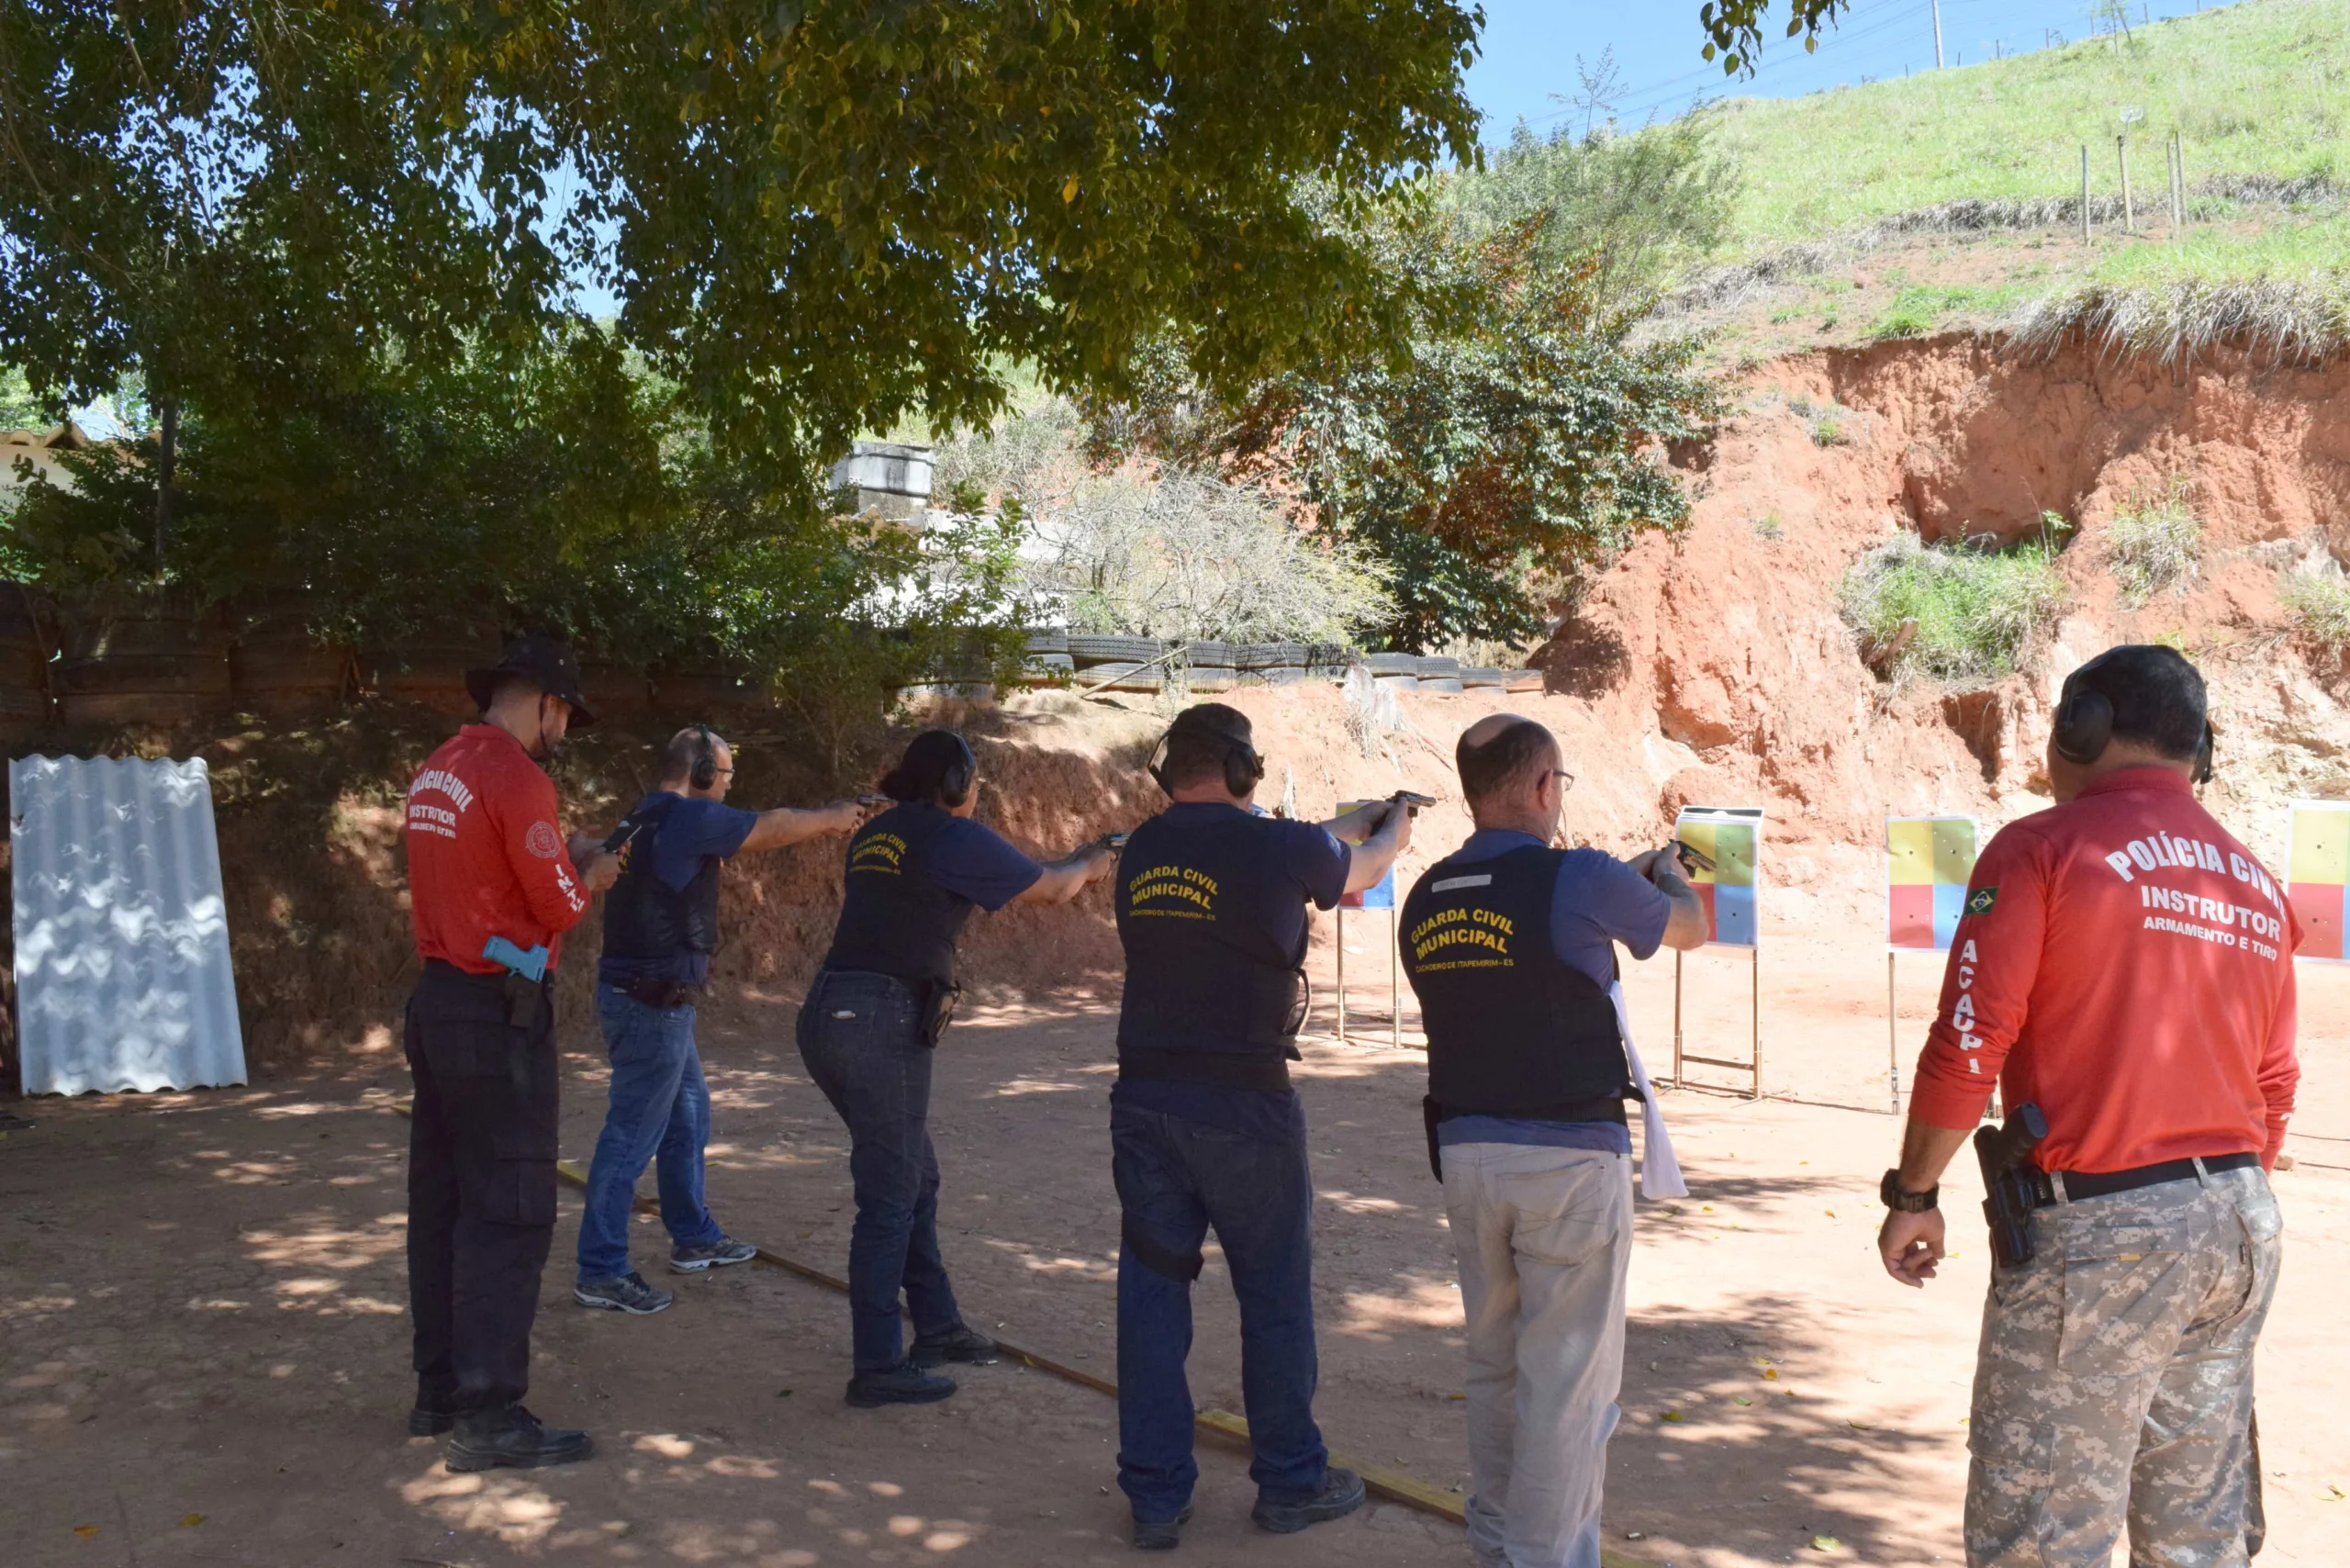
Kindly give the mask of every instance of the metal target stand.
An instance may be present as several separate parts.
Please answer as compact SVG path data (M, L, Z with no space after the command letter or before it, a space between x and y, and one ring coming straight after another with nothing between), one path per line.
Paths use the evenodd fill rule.
M1751 1058L1746 1060L1695 1055L1684 1051L1683 1016L1683 952L1675 950L1673 991L1673 1088L1691 1087L1685 1080L1684 1063L1717 1067L1749 1074L1749 1099L1762 1099L1759 1019L1759 944L1750 949L1751 966L1750 1009L1751 1025Z

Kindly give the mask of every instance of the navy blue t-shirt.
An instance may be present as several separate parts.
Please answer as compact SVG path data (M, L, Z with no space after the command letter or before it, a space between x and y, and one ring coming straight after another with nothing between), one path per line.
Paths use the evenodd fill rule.
M757 814L704 798L678 798L658 823L629 846L632 867L640 856L651 856L645 868L671 890L681 890L699 873L708 859L726 860L737 853L757 822ZM707 980L708 955L686 952L653 958L599 958L599 980L610 983L649 979L699 986ZM649 795L634 810L641 812L656 799Z
M1316 823L1280 821L1271 823L1270 852L1279 869L1265 881L1265 902L1250 915L1285 950L1296 948L1305 937L1306 902L1325 910L1335 908L1345 890L1353 850ZM1112 1103L1197 1122L1240 1135L1279 1142L1304 1136L1303 1106L1295 1091L1265 1092L1192 1082L1121 1079L1113 1085ZM1178 802L1164 813L1177 822L1194 821L1238 808L1214 802Z
M1044 873L1041 866L990 828L969 818L955 818L942 830L930 850L925 874L930 881L990 913L1001 909L1036 882Z
M1671 901L1649 880L1623 862L1595 848L1568 850L1560 864L1552 902L1552 944L1557 956L1606 988L1616 982L1614 944L1620 940L1638 960L1651 957L1661 944L1671 912ZM1612 1122L1566 1123L1472 1115L1450 1118L1439 1126L1438 1143L1500 1142L1630 1153L1628 1128ZM1490 829L1475 832L1451 859L1472 863L1541 844L1539 839L1514 830Z

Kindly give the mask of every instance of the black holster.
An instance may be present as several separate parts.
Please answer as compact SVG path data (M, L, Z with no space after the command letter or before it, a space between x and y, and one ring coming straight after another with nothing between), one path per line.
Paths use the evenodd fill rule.
M920 1035L924 1044L935 1047L951 1022L957 1006L962 990L959 983L950 980L923 981L917 988Z
M1439 1182L1443 1180L1438 1130L1442 1116L1442 1107L1433 1095L1425 1095L1422 1102L1427 1152L1432 1174Z
M1203 1267L1203 1254L1196 1250L1187 1255L1179 1254L1152 1238L1137 1225L1130 1214L1122 1216L1122 1239L1125 1247L1139 1263L1152 1271L1170 1280L1187 1284L1196 1281Z

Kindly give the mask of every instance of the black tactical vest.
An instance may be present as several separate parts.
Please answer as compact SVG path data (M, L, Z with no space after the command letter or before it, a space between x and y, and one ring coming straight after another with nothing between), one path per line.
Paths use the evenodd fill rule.
M706 957L718 949L721 859L707 856L694 877L681 889L672 889L654 872L655 850L663 822L683 798L661 791L639 805L625 822L642 824L629 849L625 868L605 896L603 958L655 961L693 953Z
M1439 1117L1477 1114L1526 1120L1623 1120L1622 1100L1635 1096L1615 1009L1604 986L1556 955L1551 924L1554 888L1564 852L1530 845L1489 859L1438 862L1416 881L1400 919L1403 966L1421 1003L1428 1043L1429 1096Z
M878 973L918 984L953 984L956 944L974 904L929 879L930 853L955 820L947 811L927 801L904 802L878 816L856 833L849 845L842 910L824 969Z
M1116 921L1127 964L1118 1036L1122 1076L1203 1082L1265 1090L1287 1088L1286 1059L1295 1057L1294 1036L1303 1021L1304 933L1287 944L1259 916L1272 899L1298 901L1299 891L1276 880L1275 822L1237 810L1155 817L1136 829L1121 855L1114 896Z

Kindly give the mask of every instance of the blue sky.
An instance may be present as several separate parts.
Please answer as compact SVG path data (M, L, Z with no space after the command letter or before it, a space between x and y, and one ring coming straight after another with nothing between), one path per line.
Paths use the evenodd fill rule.
M1781 38L1787 12L1784 3L1774 5L1764 23L1762 63L1752 80L1733 83L1703 59L1697 0L1483 0L1486 19L1479 59L1467 76L1471 96L1485 116L1483 138L1489 145L1505 141L1521 117L1541 130L1583 116L1570 102L1580 91L1576 57L1592 69L1610 47L1622 84L1617 115L1625 125L1674 117L1700 95L1790 95L1933 67L1932 0L1858 0L1822 38L1817 53L1807 55L1799 41ZM2089 6L2075 0L1941 0L1944 56L1952 65L2042 48L2053 32L2076 40L2090 33ZM2143 13L2155 19L2195 13L2198 0L2129 0L2133 25Z

